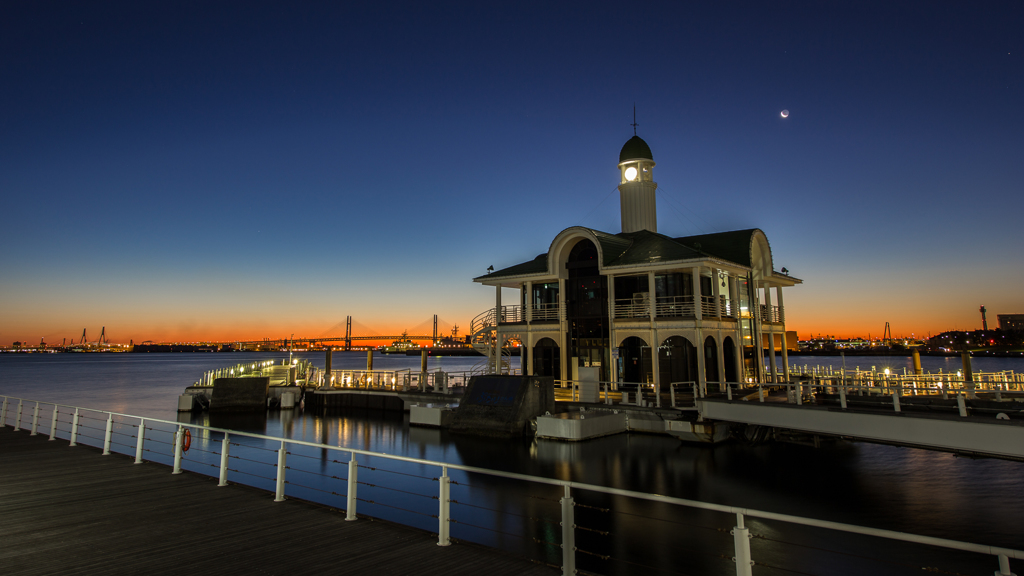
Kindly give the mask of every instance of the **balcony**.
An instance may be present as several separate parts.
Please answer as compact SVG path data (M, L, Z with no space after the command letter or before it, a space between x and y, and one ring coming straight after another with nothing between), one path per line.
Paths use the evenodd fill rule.
M558 303L547 303L545 304L534 304L531 311L531 321L535 322L542 321L559 321L563 316L560 312Z
M564 309L560 309L558 303L550 303L548 304L540 304L534 305L531 311L532 315L531 322L552 322L564 319ZM527 319L524 313L524 307L520 305L501 306L501 314L498 321L499 324L510 324L525 323ZM493 308L490 316L493 317Z
M770 306L762 304L760 307L761 321L765 323L784 323L784 311L779 306L773 305Z

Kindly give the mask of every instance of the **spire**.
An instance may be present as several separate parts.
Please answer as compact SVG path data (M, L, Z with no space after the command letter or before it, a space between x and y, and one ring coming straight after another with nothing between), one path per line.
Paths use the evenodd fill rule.
M636 109L635 104L634 102L633 109L633 122L631 125L634 129L634 136L637 136L637 130L638 125L636 122Z

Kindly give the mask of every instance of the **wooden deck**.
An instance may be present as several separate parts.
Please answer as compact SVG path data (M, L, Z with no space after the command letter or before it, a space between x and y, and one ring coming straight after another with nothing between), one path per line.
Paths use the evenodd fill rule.
M271 493L239 485L218 488L216 479L188 472L172 476L169 467L155 463L133 464L134 458L117 454L101 457L99 449L86 446L69 447L67 440L48 441L45 435L30 437L28 431L1 427L0 432L0 571L11 575L88 574L280 575L315 574L486 574L490 576L532 574L551 576L559 571L492 549L468 543L436 546L436 535L392 523L362 518L354 522L344 522L344 514L319 505L292 499L276 504Z

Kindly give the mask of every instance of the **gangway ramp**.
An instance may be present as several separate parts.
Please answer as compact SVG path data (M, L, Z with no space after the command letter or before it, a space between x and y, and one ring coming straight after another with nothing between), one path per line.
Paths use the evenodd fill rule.
M999 419L994 415L960 417L956 414L854 410L844 410L834 406L807 404L800 405L771 402L728 400L721 398L703 398L696 401L699 413L706 419L756 425L893 444L986 456L1024 460L1024 419ZM1024 405L1019 402L1007 403L1007 411L1018 412Z

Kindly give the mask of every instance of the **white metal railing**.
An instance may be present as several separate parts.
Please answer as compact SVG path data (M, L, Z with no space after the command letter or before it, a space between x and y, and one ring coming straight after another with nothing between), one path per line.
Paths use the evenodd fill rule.
M280 369L287 367L284 380L290 379L287 375L293 367L295 369L295 381L304 381L310 378L314 370L312 363L307 359L295 359L290 363L285 359L281 359L279 364L276 360L263 360L240 363L236 365L204 372L199 381L195 382L192 386L205 387L212 387L215 379L220 378L243 377L258 377L265 376L273 378L280 375Z
M564 316L563 312L558 303L545 303L543 304L534 304L531 311L532 321L542 321L561 320Z
M105 423L102 455L111 455L114 431L114 418L118 417L118 426L136 430L135 463L140 464L147 449L146 430L173 434L170 444L150 438L150 445L166 446L173 455L172 474L182 473L186 431L194 430L213 447L215 436L220 435L221 445L219 454L214 450L204 451L219 458L219 486L228 486L229 460L232 446L257 452L268 449L232 442L232 438L251 438L276 445L276 463L258 462L275 468L275 503L286 500L286 485L302 486L286 479L287 470L345 481L346 520L357 521L359 469L376 470L359 464L359 458L378 458L436 468L440 473L430 480L436 481L438 546L450 546L451 503L474 505L452 500L449 472L453 470L560 488L562 570L564 575L576 574L574 492L591 492L736 515L736 525L732 531L737 576L751 576L753 563L750 548L750 534L744 523L746 517L751 517L975 553L997 557L998 575L1010 576L1009 558L1024 559L1024 551L834 522L576 482L487 469L266 435L137 416L120 413L4 396L0 416L0 426L7 426L9 401L17 400L17 412L13 426L15 432L23 426L25 403L32 404L31 435L39 434L40 406L51 406L50 441L57 438L58 419L61 412L73 415L69 432L71 446L77 445L83 418ZM290 463L287 458L299 447L337 452L348 456L346 477L332 477L319 473L320 459L315 457L312 471L301 468L303 459ZM146 424L170 426L171 430L150 429ZM119 437L132 435L118 430ZM130 445L116 443L131 449Z
M779 323L784 322L784 316L783 311L778 305L771 305L761 304L760 307L762 321L768 323Z
M501 316L498 323L515 323L524 322L525 318L522 305L501 306Z
M649 302L645 300L640 301L630 298L625 299L616 299L614 302L614 318L622 319L631 318L648 318L650 314L650 307Z
M876 407L882 405L891 406L894 412L902 412L905 404L912 406L914 397L921 396L940 397L945 400L955 400L957 404L944 406L931 402L928 407L930 412L955 411L962 417L966 417L975 409L966 402L978 398L979 394L991 395L996 402L1002 402L1008 396L1024 400L1024 391L1020 382L1015 389L1005 387L1002 382L986 383L966 381L939 382L932 387L910 379L882 378L874 380L847 377L837 374L833 376L820 376L803 379L793 382L765 383L720 383L720 394L731 400L737 399L764 402L772 390L786 390L786 403L801 405L806 402L838 404L842 410L848 409L848 404L860 401L851 397L876 398L871 404ZM694 397L708 397L707 390ZM876 401L881 398L885 398L881 405Z
M411 390L428 391L446 394L452 393L454 387L464 387L469 380L465 372L453 373L437 370L424 372L411 369L387 370L374 370L346 369L332 370L329 376L321 369L316 369L310 381L324 388L339 389L363 389L407 392Z
M712 317L717 316L717 311L714 298L713 296L706 296L702 295L700 299L701 301L702 316L708 317Z
M658 317L691 317L695 316L695 311L694 300L692 296L660 296L655 298L655 312Z

